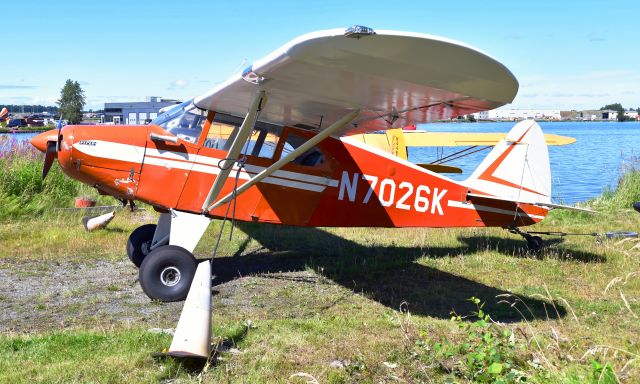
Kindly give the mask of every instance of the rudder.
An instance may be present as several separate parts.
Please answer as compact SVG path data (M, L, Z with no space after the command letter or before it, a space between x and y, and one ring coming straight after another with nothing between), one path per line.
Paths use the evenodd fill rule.
M551 203L551 185L550 168L547 145L541 128L534 120L525 120L515 125L507 135L505 139L501 140L466 181L464 185L474 190L511 200L544 203Z

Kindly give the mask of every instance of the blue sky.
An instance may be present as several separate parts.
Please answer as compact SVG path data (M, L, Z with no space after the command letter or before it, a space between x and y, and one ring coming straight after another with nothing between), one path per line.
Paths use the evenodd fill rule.
M151 95L182 99L191 98L211 88L233 73L299 35L312 31L361 24L377 29L391 29L427 33L459 40L487 52L507 66L520 81L520 89L512 108L598 108L608 103L620 102L626 107L640 107L640 2L636 1L426 1L211 1L149 1L145 0L75 1L48 1L22 0L3 3L0 36L6 50L0 63L0 104L54 104L67 77L79 81L87 97L87 108L101 109L105 101L136 101Z

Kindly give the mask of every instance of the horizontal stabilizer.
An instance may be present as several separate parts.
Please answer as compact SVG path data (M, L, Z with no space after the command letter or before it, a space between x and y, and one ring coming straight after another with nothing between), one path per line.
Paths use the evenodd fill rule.
M457 167L445 165L437 164L415 164L423 168L431 171L437 173L452 173L459 174L463 173L462 169Z
M499 201L510 202L520 204L529 204L554 209L565 209L583 212L592 213L597 213L594 211L589 209L566 205L557 204L541 202L525 201L520 201L516 199L505 198L494 196L484 195L469 193L468 192L467 197L468 200L473 200L474 198L481 199L486 199Z

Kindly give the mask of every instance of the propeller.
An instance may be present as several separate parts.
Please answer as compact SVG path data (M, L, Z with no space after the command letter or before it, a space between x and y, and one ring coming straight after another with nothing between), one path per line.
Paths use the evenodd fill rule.
M49 172L55 158L57 158L57 153L61 148L61 139L62 119L62 115L61 115L56 128L58 129L56 141L48 141L45 153L44 166L43 165L42 179L44 180Z
M57 156L57 142L49 141L47 145L42 175L42 179L45 179L52 165L54 160Z
M61 147L61 140L62 120L62 114L60 114L60 117L56 128L58 129L57 138L57 151L60 151Z

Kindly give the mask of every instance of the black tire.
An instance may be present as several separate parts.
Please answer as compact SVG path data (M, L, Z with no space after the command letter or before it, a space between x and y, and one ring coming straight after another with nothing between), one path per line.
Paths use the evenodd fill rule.
M543 244L543 239L539 236L531 236L527 238L527 242L528 248L532 251L538 251L542 248Z
M140 267L144 259L150 252L150 248L157 225L155 224L147 224L139 227L134 230L129 237L126 248L127 254L130 260L136 267Z
M145 293L149 298L165 302L180 301L185 299L187 295L196 270L197 264L196 260L190 252L181 247L173 245L165 245L157 248L149 253L144 259L140 267L139 274L139 281L142 288Z

